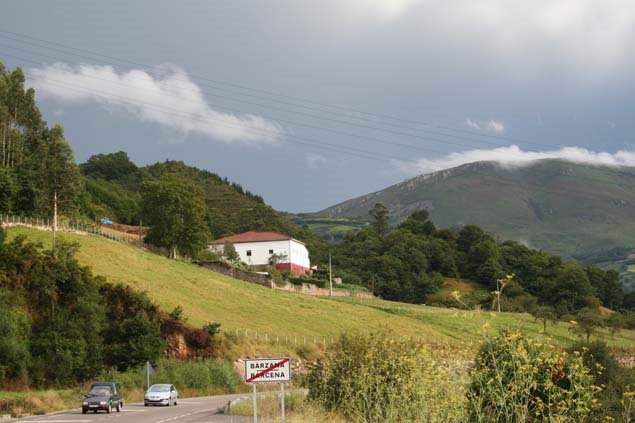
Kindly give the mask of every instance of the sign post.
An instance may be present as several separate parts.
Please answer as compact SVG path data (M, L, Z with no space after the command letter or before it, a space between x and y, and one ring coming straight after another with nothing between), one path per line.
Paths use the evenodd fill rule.
M281 387L281 421L284 422L285 416L284 382L290 382L291 376L290 358L279 358L277 359L261 359L245 360L245 382L253 384L253 397L254 423L257 423L257 392L256 383L280 383Z
M280 390L281 406L281 422L284 423L285 419L285 393L284 382L280 383L280 387L281 391Z
M154 373L154 370L150 362L148 361L147 361L141 373L147 376L147 390L149 390L150 386L150 375Z
M255 383L253 383L253 422L256 423L257 423L257 388Z

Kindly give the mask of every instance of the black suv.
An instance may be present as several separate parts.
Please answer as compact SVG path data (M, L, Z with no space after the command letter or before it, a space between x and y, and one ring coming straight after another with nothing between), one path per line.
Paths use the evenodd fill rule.
M82 413L85 414L89 411L94 411L96 414L98 410L103 410L110 414L114 408L118 412L120 412L123 405L123 399L120 392L120 384L116 382L97 382L92 385L88 393L85 397L82 403Z

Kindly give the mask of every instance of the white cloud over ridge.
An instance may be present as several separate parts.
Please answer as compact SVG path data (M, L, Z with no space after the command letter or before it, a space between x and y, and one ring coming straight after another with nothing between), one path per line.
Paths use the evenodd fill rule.
M493 120L485 121L479 121L468 118L465 123L469 127L475 129L494 133L499 135L504 133L506 128L502 122Z
M110 66L92 65L85 64L72 66L62 63L55 64L30 70L28 83L43 97L53 98L61 102L91 102L99 104L110 110L121 110L141 120L154 123L182 133L197 133L211 140L227 143L268 144L276 143L282 140L284 133L283 129L276 123L257 115L247 114L238 115L219 112L208 105L199 86L190 79L185 71L175 66L165 65L158 67L153 74L137 69L119 73Z
M412 174L430 173L459 166L464 164L482 161L493 161L504 167L510 168L527 166L538 160L549 159L558 159L578 163L609 166L624 166L635 167L635 151L618 151L614 153L602 152L594 152L584 148L574 147L564 147L556 150L536 152L532 151L525 151L516 145L512 145L491 149L476 149L459 152L454 152L442 157L433 159L420 159L415 163L393 162L397 167L405 173Z

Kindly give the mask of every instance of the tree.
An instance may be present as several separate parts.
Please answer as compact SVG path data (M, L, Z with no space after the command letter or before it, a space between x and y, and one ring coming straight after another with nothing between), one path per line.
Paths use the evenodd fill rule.
M575 318L570 329L573 332L579 335L585 335L587 344L589 342L590 338L595 332L596 330L604 325L604 321L598 310L589 307L585 307L578 312Z
M613 339L614 339L616 333L620 332L620 331L625 324L625 320L623 314L616 312L611 314L611 316L606 320L606 324Z
M63 134L63 127L57 125L47 133L47 138L42 152L43 156L40 170L38 187L40 194L39 209L44 213L53 216L53 249L55 249L55 233L57 226L59 212L71 212L76 210L78 195L81 189L81 183L79 169L75 162L73 152L70 146L65 140Z
M161 339L160 326L159 322L149 320L140 314L131 318L124 320L121 325L121 340L109 346L111 351L113 364L121 371L131 368L138 367L147 361L156 362L160 356L165 347L165 342Z
M385 236L387 234L389 227L389 211L384 205L380 203L376 203L369 213L373 220L372 225L378 235L381 237Z
M589 281L584 269L577 263L573 261L569 261L562 266L556 277L553 291L550 297L551 304L569 312L578 310L588 305L588 299L594 297L595 292Z
M15 199L18 188L14 172L13 172L8 169L0 167L0 213L8 213L13 211Z
M138 171L137 167L129 158L126 152L120 151L115 153L94 155L89 158L87 162L81 165L81 169L83 174L92 178L99 179L104 179L110 181L119 180L130 175L137 175Z
M429 219L429 213L426 209L422 209L411 214L399 227L410 231L415 234L429 235L433 234L435 230L435 226Z
M232 263L235 263L239 260L239 256L235 248L234 244L230 241L226 241L223 248L223 255L226 259Z
M211 336L213 336L221 332L221 323L219 322L209 322L203 326L203 330L204 330Z
M170 258L176 258L180 254L191 257L204 248L208 239L207 212L203 190L197 185L177 174L166 174L156 180L147 181L143 184L142 197L142 213L144 221L150 228L145 238L147 242L160 247L168 248Z
M548 321L555 322L557 319L556 313L554 308L549 306L536 306L531 312L532 316L537 320L540 320L543 324L543 332L546 333L547 331L547 325Z

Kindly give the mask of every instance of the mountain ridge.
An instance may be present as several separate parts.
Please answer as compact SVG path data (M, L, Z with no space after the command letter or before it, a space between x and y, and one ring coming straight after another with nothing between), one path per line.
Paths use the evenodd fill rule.
M430 212L432 219L438 226L449 227L465 224L475 224L505 239L512 239L566 257L588 257L617 248L632 249L635 244L635 225L635 168L585 164L555 159L546 159L511 167L492 161L479 161L431 173L419 175L375 192L344 201L313 214L330 218L367 218L369 209L379 201L390 210L392 223L397 224L413 212L424 208Z

